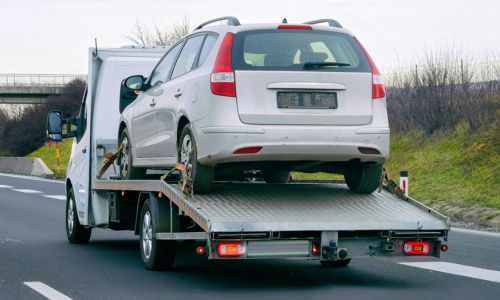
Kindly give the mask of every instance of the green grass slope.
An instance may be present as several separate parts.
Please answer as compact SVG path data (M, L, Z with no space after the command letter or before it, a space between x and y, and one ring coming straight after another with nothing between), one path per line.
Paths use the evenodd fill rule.
M43 146L35 151L26 156L29 157L36 157L41 158L54 173L57 178L65 178L66 174L66 171L69 160L73 139L66 139L59 143L60 159L60 172L57 171L56 148L56 144L54 143L50 146L47 144Z

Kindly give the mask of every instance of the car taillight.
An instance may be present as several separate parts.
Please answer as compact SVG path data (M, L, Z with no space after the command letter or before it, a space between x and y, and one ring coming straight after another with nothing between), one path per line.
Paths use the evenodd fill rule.
M385 89L383 77L380 73L378 69L373 60L364 47L359 41L356 37L355 39L358 43L364 52L368 60L372 70L372 99L382 98L385 97Z
M245 255L246 251L246 248L244 244L240 242L223 242L218 244L217 249L218 255L221 257L236 257Z
M232 33L227 33L224 38L218 52L214 67L211 76L211 89L213 94L218 95L232 97L236 97L235 77L233 68L232 67L232 46L234 34Z
M426 255L430 252L431 248L430 244L428 242L416 241L409 241L404 244L404 251L406 254L413 255Z

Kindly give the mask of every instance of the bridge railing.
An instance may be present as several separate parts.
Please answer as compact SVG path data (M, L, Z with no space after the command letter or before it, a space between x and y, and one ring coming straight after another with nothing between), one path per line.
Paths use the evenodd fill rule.
M0 86L63 86L76 79L80 79L86 81L87 77L86 75L72 74L10 74L0 73Z

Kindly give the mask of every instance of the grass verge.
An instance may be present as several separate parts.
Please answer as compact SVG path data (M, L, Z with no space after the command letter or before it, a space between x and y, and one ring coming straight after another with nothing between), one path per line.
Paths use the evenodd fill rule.
M26 156L29 157L36 157L41 158L54 173L57 178L66 178L66 171L70 156L73 139L66 139L59 143L60 161L59 172L57 167L56 150L56 144L52 143L49 147L48 143L35 151Z

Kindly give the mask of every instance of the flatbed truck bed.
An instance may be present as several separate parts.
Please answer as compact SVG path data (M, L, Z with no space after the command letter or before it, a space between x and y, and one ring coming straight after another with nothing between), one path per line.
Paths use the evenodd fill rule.
M399 198L385 189L380 192L365 195L349 192L346 185L339 183L306 183L268 184L257 182L218 182L210 194L200 195L185 195L182 191L180 185L159 180L95 180L93 190L99 193L115 193L120 197L132 192L136 198L138 193L147 193L157 201L170 203L167 207L179 208L176 214L186 216L196 223L198 230L189 232L176 232L173 225L168 232L156 232L156 239L161 240L197 240L207 242L205 250L210 258L226 258L216 254L217 243L221 241L239 241L246 245L246 253L238 258L290 257L325 260L322 252L315 256L311 250L314 243L328 251L332 246L337 253L341 249L347 250L348 258L371 255L404 255L404 242L410 240L427 240L433 245L429 255L439 256L441 248L441 239L446 240L450 227L448 218L411 198Z

